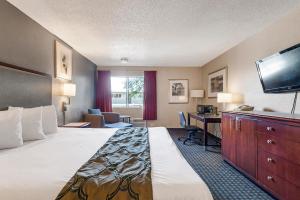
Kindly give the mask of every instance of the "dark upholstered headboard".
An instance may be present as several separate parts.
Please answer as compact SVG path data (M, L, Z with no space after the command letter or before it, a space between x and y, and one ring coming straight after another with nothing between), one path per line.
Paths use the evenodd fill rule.
M52 104L52 78L50 75L32 70L9 64L0 62L0 110L5 110L9 106L14 106L25 107L27 108Z

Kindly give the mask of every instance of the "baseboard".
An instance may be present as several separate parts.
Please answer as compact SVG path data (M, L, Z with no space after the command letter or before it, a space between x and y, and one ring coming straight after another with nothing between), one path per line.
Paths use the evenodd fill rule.
M185 128L167 128L167 130L183 130Z
M209 137L213 138L216 142L221 143L221 138L220 138L209 132L208 133ZM183 131L185 129L183 128L166 128L169 130L179 131ZM203 129L199 129L202 131L203 133Z
M208 135L214 139L215 140L217 141L215 142L221 143L221 138L220 138L209 132L208 131Z

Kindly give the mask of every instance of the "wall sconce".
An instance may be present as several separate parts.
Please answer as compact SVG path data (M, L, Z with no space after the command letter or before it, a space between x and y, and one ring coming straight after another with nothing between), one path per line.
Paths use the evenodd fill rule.
M63 110L64 114L63 118L64 122L63 122L65 125L65 113L68 109L68 107L70 104L71 103L70 98L75 96L76 94L76 85L72 83L65 83L64 82L63 87L62 95L68 97L68 102L64 102L63 105Z

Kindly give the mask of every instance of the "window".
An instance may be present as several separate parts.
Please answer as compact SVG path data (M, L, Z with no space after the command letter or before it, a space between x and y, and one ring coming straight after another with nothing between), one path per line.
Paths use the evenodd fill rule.
M136 76L122 77L112 76L111 78L112 98L112 106L115 107L138 107L143 106L143 101L144 81L144 77L142 76Z

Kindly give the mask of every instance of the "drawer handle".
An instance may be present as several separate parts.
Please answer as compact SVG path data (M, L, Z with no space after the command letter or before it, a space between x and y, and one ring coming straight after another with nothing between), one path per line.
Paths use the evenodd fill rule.
M269 181L273 180L273 177L271 176L267 176L267 180Z
M267 142L267 144L272 144L274 142L270 139L268 139Z
M267 129L267 131L272 131L274 129L272 127L268 126Z
M273 160L273 159L269 157L268 159L267 157L267 162L272 162Z

